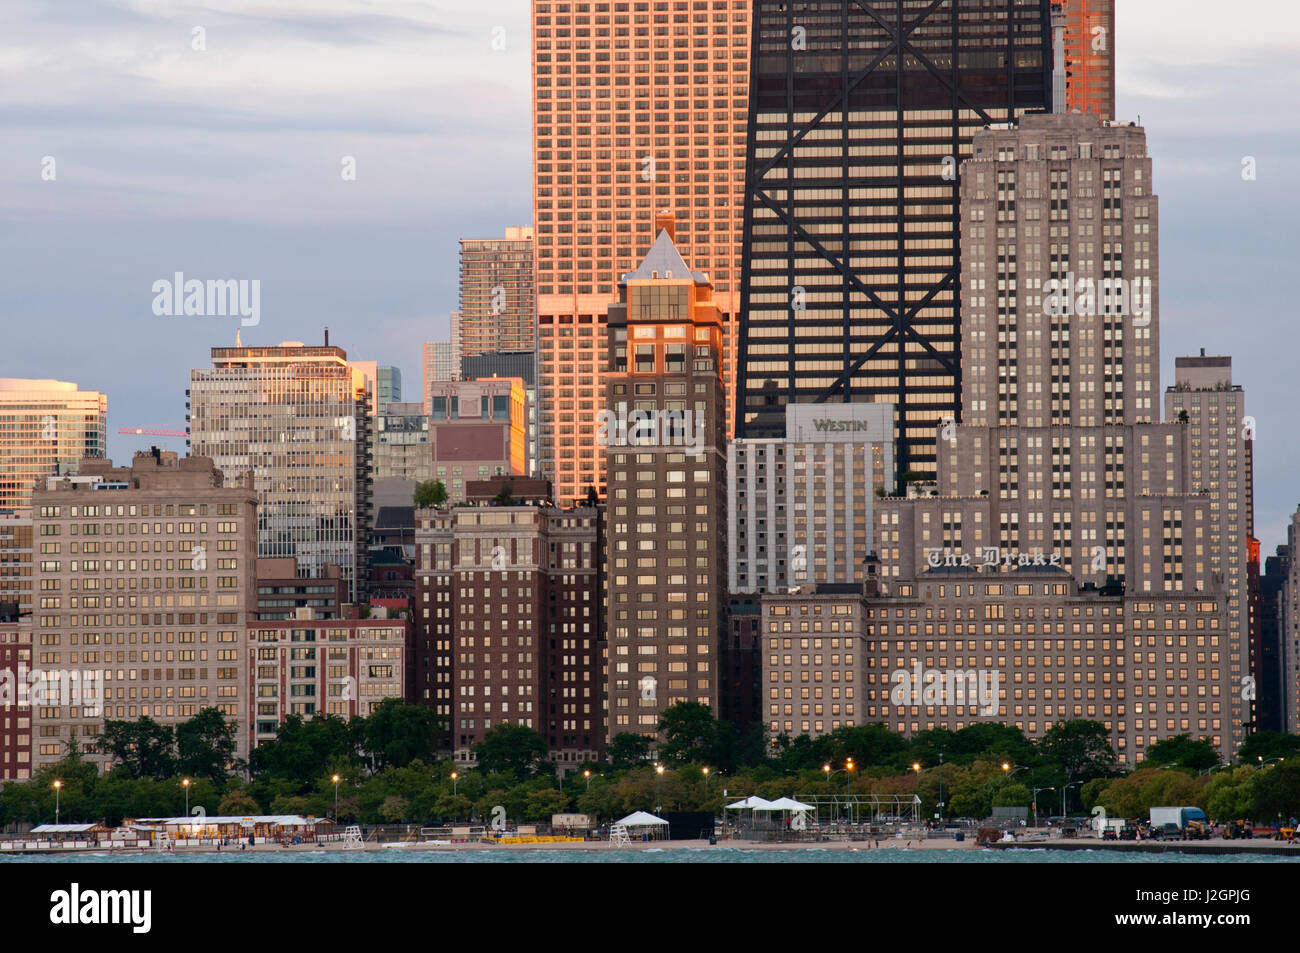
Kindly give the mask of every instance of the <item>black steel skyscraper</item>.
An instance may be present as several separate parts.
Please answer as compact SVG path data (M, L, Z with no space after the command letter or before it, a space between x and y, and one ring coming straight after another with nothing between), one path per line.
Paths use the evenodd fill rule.
M1051 26L1048 0L755 0L752 39L751 86L738 369L737 436L779 434L786 402L893 402L896 406L898 470L934 471L936 431L941 419L959 417L960 384L958 169L977 129L1051 106Z

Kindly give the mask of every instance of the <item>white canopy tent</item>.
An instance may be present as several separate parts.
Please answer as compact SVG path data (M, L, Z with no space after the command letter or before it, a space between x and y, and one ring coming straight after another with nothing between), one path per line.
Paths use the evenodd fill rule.
M637 811L615 822L611 827L611 841L617 843L625 843L630 840L643 839L667 839L670 824L663 819L644 811Z
M768 811L772 810L772 802L755 795L741 801L725 806L725 810L749 810Z
M806 812L815 810L814 806L805 804L788 797L783 797L770 803L770 809L775 810L797 812Z

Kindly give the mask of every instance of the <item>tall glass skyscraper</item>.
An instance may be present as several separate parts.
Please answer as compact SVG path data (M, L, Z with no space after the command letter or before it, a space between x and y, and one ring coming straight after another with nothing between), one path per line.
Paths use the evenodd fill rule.
M781 435L787 402L886 402L895 404L898 470L935 471L936 424L959 413L961 388L958 172L976 130L1051 106L1051 28L1049 0L758 0L754 7L737 391L737 435L749 437Z
M311 577L323 576L325 563L338 564L349 583L351 601L365 594L371 514L370 395L362 372L348 362L345 350L335 346L306 346L296 341L270 347L212 347L212 368L192 370L189 392L192 455L208 457L229 477L251 470L258 499L258 557L297 557L300 571Z

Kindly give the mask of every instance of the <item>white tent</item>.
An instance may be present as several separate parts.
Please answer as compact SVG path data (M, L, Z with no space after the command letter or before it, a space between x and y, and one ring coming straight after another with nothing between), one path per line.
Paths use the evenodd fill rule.
M813 806L801 803L789 797L783 797L770 803L770 810L776 810L798 812L805 812L814 810Z
M726 806L725 809L770 811L773 810L772 803L756 795L755 795L740 801Z
M615 846L626 846L631 840L655 840L668 838L669 826L667 821L643 811L636 811L611 825L611 844Z
M622 825L628 827L632 827L655 826L660 825L667 826L668 822L644 811L637 811L616 822L617 825Z

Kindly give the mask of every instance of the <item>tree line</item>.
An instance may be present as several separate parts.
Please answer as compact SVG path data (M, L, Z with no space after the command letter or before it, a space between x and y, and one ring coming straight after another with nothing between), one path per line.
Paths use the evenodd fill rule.
M942 810L945 817L987 818L997 806L1036 806L1039 816L1087 813L1100 804L1110 816L1143 817L1152 805L1198 805L1216 820L1249 819L1266 822L1300 812L1300 736L1258 733L1246 739L1235 766L1222 765L1211 743L1184 735L1150 746L1136 771L1122 767L1103 724L1082 720L1060 722L1035 742L1007 724L975 724L959 731L929 730L908 738L877 724L845 727L815 738L740 732L698 703L679 703L662 714L656 763L650 763L651 740L631 733L613 737L604 762L578 763L561 777L541 735L526 726L499 724L475 748L476 766L466 769L438 756L445 723L428 709L390 698L366 718L288 717L273 740L253 750L246 762L236 759L235 728L214 708L172 728L150 720L108 721L94 741L114 764L104 775L72 745L64 759L41 769L31 781L7 783L0 795L0 823L53 821L55 812L54 780L60 780L59 815L63 822L100 821L114 826L127 817L178 816L200 806L208 815L291 814L337 817L341 822L445 824L484 820L500 805L512 821L546 821L555 813L577 811L607 822L632 811L714 810L740 797L864 793L919 797L924 818Z

